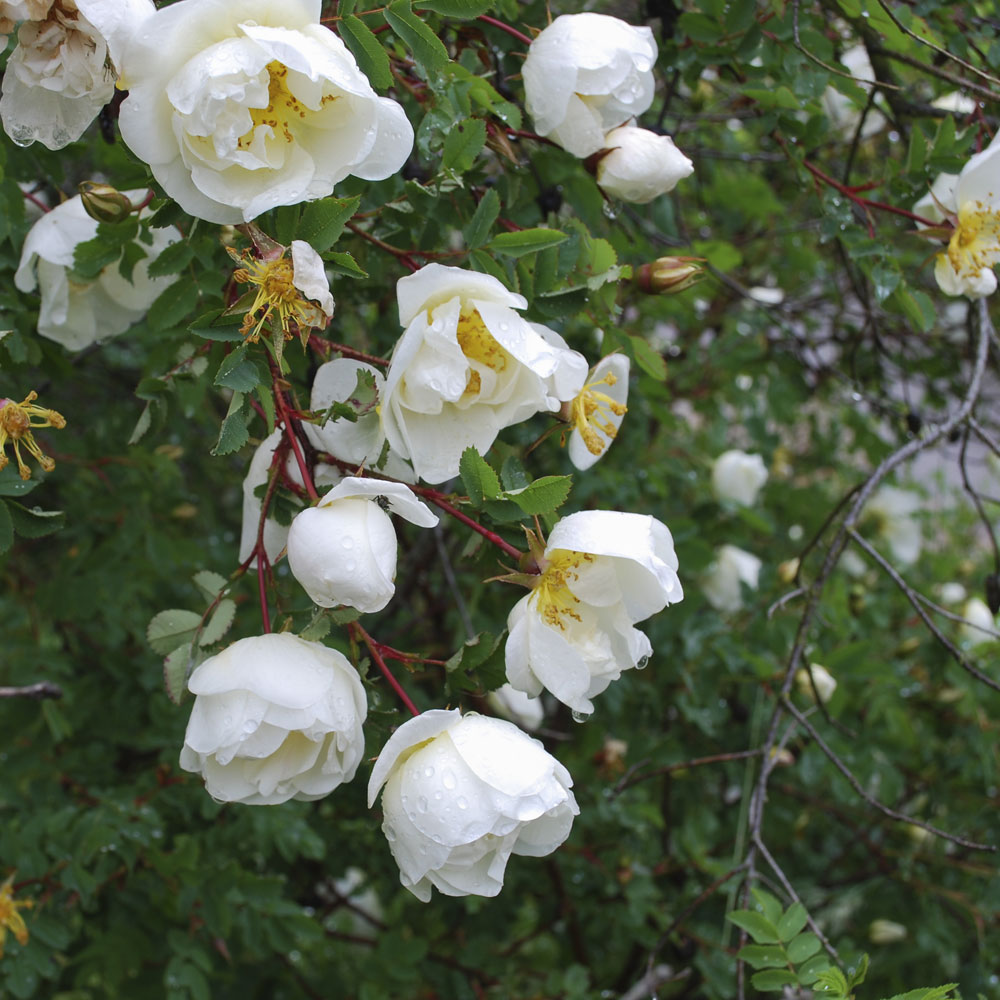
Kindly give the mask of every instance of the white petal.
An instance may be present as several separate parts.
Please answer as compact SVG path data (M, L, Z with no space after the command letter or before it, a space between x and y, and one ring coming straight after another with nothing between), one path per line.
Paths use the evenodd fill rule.
M345 477L330 491L320 499L318 506L323 507L341 499L358 498L373 500L380 496L389 501L388 512L399 515L408 521L422 527L432 527L438 523L438 517L422 501L418 500L410 488L402 483L359 477Z
M368 787L368 803L370 809L374 803L379 791L392 770L406 758L414 747L429 740L457 723L461 717L460 710L430 710L402 724L393 734L383 748L373 768Z
M334 303L322 259L308 243L300 240L293 240L291 244L291 257L293 265L293 281L296 287L306 298L317 302L327 317L332 318L334 311Z

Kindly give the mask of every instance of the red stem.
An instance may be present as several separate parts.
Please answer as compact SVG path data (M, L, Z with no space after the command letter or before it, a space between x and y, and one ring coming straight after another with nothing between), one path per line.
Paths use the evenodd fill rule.
M390 671L379 650L379 646L359 623L355 622L348 625L351 632L361 637L386 680L409 711L414 716L418 716L420 712Z
M499 536L456 508L443 497L438 491L411 484L407 484L413 492L425 497L453 517L474 530L515 560L520 560L524 553L520 550Z
M265 576L266 572L265 565L270 566L263 545L259 539L256 553L257 557L258 585L260 603L263 628L264 633L271 633L270 617L267 602Z
M313 501L320 499L307 464L295 431L293 418L289 411L282 391L279 386L280 376L273 358L269 354L268 358L271 369L273 393L285 432L291 446L307 491Z
M532 39L508 24L486 14L478 15L477 20L491 25L503 31L524 44L530 46Z
M348 358L383 367L387 367L389 363L388 359L383 358L362 352L343 344L325 340L314 332L309 338L309 344L317 353L327 359L332 352L338 352Z
M22 190L22 194L25 199L30 202L38 208L44 213L47 213L51 210L49 206L44 203L33 194L27 191Z

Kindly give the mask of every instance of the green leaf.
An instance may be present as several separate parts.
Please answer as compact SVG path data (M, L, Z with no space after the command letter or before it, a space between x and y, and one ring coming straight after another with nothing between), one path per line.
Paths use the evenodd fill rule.
M540 477L525 487L507 492L505 496L516 503L526 515L542 515L552 513L566 501L572 485L572 476L553 476Z
M22 480L16 470L15 466L8 464L4 469L0 470L0 496L22 496L32 491L40 484L40 480Z
M819 938L811 932L797 934L787 945L787 951L789 959L793 964L798 965L819 951L821 944ZM779 923L779 933L782 927Z
M486 126L483 120L475 118L467 118L456 123L449 129L443 146L442 163L443 168L463 173L469 170L484 147L486 139Z
M0 553L6 552L12 546L14 534L12 519L6 503L0 503Z
M358 278L368 278L368 273L357 262L350 252L329 251L323 254L323 259L331 264L331 269L336 273Z
M413 14L409 0L397 0L384 10L385 18L395 34L409 49L416 60L428 70L439 70L446 65L449 59L447 50L439 38L420 18Z
M512 232L507 232L496 235L489 243L488 248L496 252L515 258L546 249L560 244L568 239L566 234L557 230L546 228L530 228Z
M765 917L772 923L776 925L781 918L783 911L782 903L773 895L767 891L759 887L755 887L751 889L751 894L754 900L759 906Z
M495 189L489 188L480 200L475 212L463 232L464 239L467 247L474 248L481 246L486 240L499 214L500 206L499 197Z
M496 472L474 448L470 446L464 450L461 457L459 470L465 490L474 506L478 507L482 505L485 499L498 500L502 491Z
M628 339L633 351L637 363L642 370L659 381L665 381L667 377L667 365L665 359L649 345L645 339L637 335L628 335Z
M332 624L330 617L326 609L318 609L309 623L299 634L300 638L314 642L322 640L330 631Z
M184 698L187 690L186 683L189 673L189 666L192 660L192 645L190 641L171 651L165 658L163 671L165 688L169 698L176 704L180 704Z
M788 966L788 958L780 945L755 945L745 945L739 951L736 957L751 965L755 969L761 969L775 967L780 968Z
M308 242L319 253L326 251L338 240L347 223L356 212L360 201L360 195L343 199L331 197L308 203L304 207L295 238Z
M460 669L473 669L485 661L496 649L505 633L497 635L487 631L479 633L473 638L466 641L461 648L446 661L446 671L450 673Z
M139 442L149 430L152 422L152 402L147 402L134 427L127 441L127 445L133 445Z
M801 902L796 902L791 905L778 922L777 929L780 939L784 942L789 941L801 932L807 922L807 912Z
M254 361L246 357L247 347L243 345L233 351L223 359L214 380L214 384L245 393L251 392L264 381L264 377L260 369Z
M219 641L230 628L235 617L236 605L234 601L227 598L221 600L200 635L198 641L200 646L205 647Z
M374 34L362 20L352 14L341 17L337 25L340 36L354 56L361 70L368 78L376 89L385 90L392 86L393 80L388 56L383 47Z
M203 570L194 574L192 579L206 601L211 603L228 584L227 579L220 574L209 570Z
M227 309L216 309L204 313L195 318L188 328L194 334L204 339L222 341L242 341L244 337L240 330L242 316Z
M147 324L152 331L164 330L175 326L196 307L199 296L198 286L192 282L177 282L160 293L151 306L147 315Z
M763 991L782 991L785 986L792 985L797 985L798 980L795 974L789 971L777 969L769 969L754 974L751 978L751 984L757 989Z
M797 967L796 971L799 983L805 985L810 985L816 982L822 973L831 968L829 958L824 954L816 954Z
M814 987L821 988L826 992L833 993L840 997L844 997L848 993L849 987L848 983L840 969L835 967L832 967L818 974L814 982Z
M903 994L898 994L888 999L891 1000L947 1000L950 993L958 987L957 982L936 987L930 988L920 988L909 991Z
M418 0L419 9L428 9L447 17L466 19L475 18L493 8L495 0Z
M96 279L103 269L118 260L122 251L121 244L108 242L96 237L78 244L74 247L73 272L81 278L90 281Z
M16 534L26 538L36 538L48 535L62 528L65 524L65 514L61 511L47 511L37 508L30 509L13 501L8 501L4 505L8 511Z
M185 609L168 609L155 615L147 627L146 632L147 640L155 652L166 655L185 643L190 643L201 622L201 615Z
M236 391L233 395L227 414L221 426L219 438L211 453L216 456L229 454L240 449L249 439L247 424L252 411L246 403L246 398L242 392Z
M166 247L150 264L148 270L149 277L157 277L177 273L187 266L194 257L194 250L189 241L182 239Z
M780 944L780 937L774 924L762 914L755 911L745 910L736 910L727 915L727 919L749 933L757 944Z
M503 461L500 475L505 491L516 491L530 485L530 480L521 460L516 454L511 453Z

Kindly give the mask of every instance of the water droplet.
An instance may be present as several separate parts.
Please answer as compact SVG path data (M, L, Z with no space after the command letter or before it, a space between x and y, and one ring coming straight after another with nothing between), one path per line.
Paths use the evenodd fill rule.
M419 796L417 804L418 808L421 813L427 813L429 805L427 798L424 796Z
M643 670L648 664L649 660L649 656L641 656L635 665L635 670Z
M435 801L440 801L443 797L443 793L441 790L437 790L434 794Z
M349 536L344 536L341 541L342 547L345 549L352 549L354 546L354 539Z
M605 201L603 205L603 215L610 220L615 220L618 214L610 202Z
M587 721L590 717L591 713L581 712L573 709L571 716L574 722L583 723Z
M467 799L463 796L459 796L456 801L456 804L460 810L464 810L468 808L468 803Z
M424 777L429 778L433 777L435 770L433 766L426 766L423 771Z
M345 569L349 572L353 572L356 568L356 562L353 560L347 560L345 563Z
M442 783L445 788L451 790L456 787L457 783L454 773L450 770L446 770L443 774Z

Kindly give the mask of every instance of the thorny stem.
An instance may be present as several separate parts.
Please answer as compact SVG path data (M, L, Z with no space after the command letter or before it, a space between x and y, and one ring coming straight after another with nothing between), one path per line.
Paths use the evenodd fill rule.
M330 354L337 352L343 356L351 359L383 367L387 367L389 363L388 359L365 353L343 344L326 340L316 333L311 333L309 339L309 346L324 358L329 358Z
M427 499L456 519L478 533L515 560L520 560L524 553L520 550L455 507L438 491L428 488L410 484L411 490Z
M380 644L375 641L358 622L353 622L348 626L352 636L359 637L363 640L376 664L389 684L403 703L413 716L418 716L420 712L396 679L385 662L381 652Z

